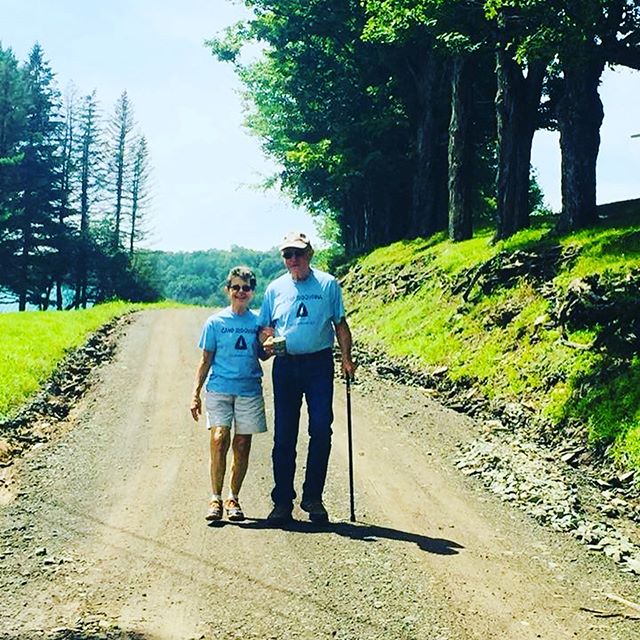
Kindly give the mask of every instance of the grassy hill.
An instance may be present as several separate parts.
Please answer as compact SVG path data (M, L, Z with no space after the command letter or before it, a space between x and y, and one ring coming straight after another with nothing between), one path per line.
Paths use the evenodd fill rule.
M472 240L455 244L442 237L398 243L377 250L351 264L342 281L357 342L371 352L383 353L434 386L443 382L460 390L460 403L477 392L488 404L499 405L515 401L529 409L535 436L549 441L579 438L592 456L614 460L620 467L640 469L640 217L637 207L624 207L623 216L612 210L599 227L563 237L552 234L552 221L546 220L508 240L492 245L490 232L481 232Z

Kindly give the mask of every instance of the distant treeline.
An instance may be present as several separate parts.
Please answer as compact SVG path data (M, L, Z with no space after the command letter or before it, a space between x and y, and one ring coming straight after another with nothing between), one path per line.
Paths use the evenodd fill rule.
M244 265L248 266L255 272L257 279L257 291L252 307L259 307L266 284L285 271L279 252L275 248L265 252L234 246L229 250L212 250L189 252L172 252L154 251L145 253L145 260L153 274L155 288L166 298L188 304L202 305L212 307L222 307L228 305L228 299L223 289L229 271L233 266Z
M255 16L228 28L225 34L209 42L215 56L234 65L246 91L248 125L263 141L263 149L284 168L276 178L295 201L334 224L348 255L397 241L447 231L452 240L469 239L479 222L492 221L497 239L506 238L531 224L530 165L534 131L545 128L560 131L562 206L557 229L566 232L596 223L596 163L604 112L598 88L605 65L621 65L640 70L640 3L636 0L477 0L342 0L295 2L288 0L245 0ZM248 63L241 55L244 45L259 42L264 55Z
M32 305L40 309L79 307L116 297L132 300L154 300L160 295L152 288L149 269L135 251L145 232L145 213L149 198L150 161L145 137L137 130L132 107L126 92L121 93L110 118L102 118L95 91L80 96L75 88L69 87L63 96L56 85L55 76L39 44L33 47L26 62L19 62L10 48L5 49L0 46L0 303L16 303L21 311Z

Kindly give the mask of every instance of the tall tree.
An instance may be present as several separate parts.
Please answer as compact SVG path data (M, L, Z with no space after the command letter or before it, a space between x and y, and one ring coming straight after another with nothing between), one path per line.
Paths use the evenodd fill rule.
M144 229L142 223L142 217L146 206L148 205L150 196L149 183L151 168L149 158L149 152L146 137L143 135L138 137L134 145L131 190L131 223L129 235L129 255L133 258L135 243L144 237Z
M55 301L57 310L63 309L63 289L73 260L74 242L74 232L70 220L75 213L72 202L75 176L77 168L74 150L76 143L75 139L77 131L77 89L71 84L66 90L64 98L64 121L61 130L62 135L59 146L60 164L60 170L59 201L57 207L58 232L55 237L51 262L51 271L55 285ZM44 300L46 308L48 300Z
M620 64L640 69L640 4L633 0L584 0L580 3L558 0L549 29L557 51L563 80L559 85L559 96L556 113L559 127L562 156L562 208L558 225L560 231L575 230L597 222L596 201L596 166L600 143L600 128L605 114L598 89L605 64Z
M328 12L326 3L315 0L305 3L292 3L285 0L250 0L257 17L229 31L226 38L211 41L212 50L220 59L234 61L247 90L249 109L247 124L263 139L265 151L284 167L278 177L285 190L312 211L336 222L348 252L357 252L404 236L407 231L407 210L410 191L408 166L409 142L404 108L395 94L394 83L380 47L360 40L365 18L359 0L336 0ZM264 59L243 67L238 56L240 45L253 39L265 42Z
M86 308L88 299L88 267L92 244L90 236L90 229L91 207L95 202L101 181L101 168L102 164L101 149L101 132L96 94L95 90L90 94L86 95L82 100L79 116L79 130L77 154L79 167L79 178L78 191L80 223L76 257L74 307Z
M469 111L472 105L472 97L471 66L469 58L463 54L457 54L453 61L452 82L451 117L449 130L448 169L449 191L449 237L456 241L472 238L473 228L472 196L471 191L472 185L473 155L471 121Z
M487 93L495 90L494 74L484 51L489 48L491 34L484 16L482 5L461 0L365 0L369 18L364 34L366 38L395 44L407 51L427 47L432 54L415 59L410 68L417 87L416 99L409 93L405 95L409 113L416 112L416 144L414 196L414 233L427 235L448 226L451 239L460 240L471 237L473 216L486 192L493 192L493 187L486 179L489 166L487 149L495 134L495 116L487 106ZM440 59L446 71L440 84L424 81L433 77L432 61ZM426 226L423 220L432 220Z
M21 150L21 144L26 121L26 99L23 78L18 62L11 49L3 49L0 45L0 261L3 265L0 275L0 291L5 287L5 291L15 279L15 262L12 258L17 254L17 233L13 222L19 206L20 189L17 180L17 168L24 155Z
M546 17L544 10L540 3L523 0L486 0L485 5L488 18L492 20L496 28L496 56L497 90L496 97L498 165L497 188L497 218L496 239L504 239L529 226L530 207L529 196L532 145L534 133L540 126L540 106L544 81L548 64L552 57L550 52L533 47L524 46Z
M113 115L110 119L107 128L107 139L108 150L106 184L107 189L111 195L112 210L108 214L112 219L112 229L111 250L116 253L122 246L122 226L126 200L130 191L131 167L131 140L135 124L133 109L125 90L116 103Z
M447 132L450 116L450 96L451 68L450 59L438 45L433 27L434 2L415 0L366 0L367 21L363 35L366 40L382 44L383 49L395 48L403 53L392 58L396 63L390 71L398 81L399 97L403 104L412 138L410 150L411 170L411 198L408 237L428 235L446 228L448 203L447 170L448 137Z
M54 85L54 76L40 46L36 44L31 51L28 62L23 69L23 73L26 96L26 123L21 151L24 155L17 169L17 181L21 196L13 217L13 231L19 240L19 245L16 257L17 271L11 288L18 293L19 310L24 311L28 302L41 306L46 305L53 283L50 266L56 240L62 231L57 215L57 205L60 201L60 157L58 153L59 135L61 123L59 116L59 95Z
M525 83L516 70L513 86L523 88L514 94L522 96L525 122L534 118L534 104L538 99L539 74L531 73L544 61L554 60L555 77L547 84L551 89L550 111L555 116L560 135L561 152L562 208L558 224L559 231L567 231L593 224L596 220L596 164L600 142L600 129L604 114L598 88L602 72L607 63L628 65L640 69L640 4L634 0L553 0L486 0L487 14L498 22L504 47L499 55L508 62L504 69L509 73L513 62L526 63L529 73ZM510 228L503 225L499 236L509 235ZM525 136L518 136L517 141L527 140Z
M411 217L411 236L428 236L447 228L448 194L447 182L448 168L447 160L448 148L448 132L451 78L451 70L450 59L437 48L430 37L425 44L413 43L412 49L422 52L413 68L413 75L415 79L415 168Z

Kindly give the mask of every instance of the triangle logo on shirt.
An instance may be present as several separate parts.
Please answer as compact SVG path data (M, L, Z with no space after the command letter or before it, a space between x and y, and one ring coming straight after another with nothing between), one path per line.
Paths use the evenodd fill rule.
M238 350L247 350L247 345L245 340L243 336L241 334L237 340L235 344L235 349Z
M306 307L304 303L300 303L296 315L296 317L300 318L301 317L306 317L308 316L308 312Z

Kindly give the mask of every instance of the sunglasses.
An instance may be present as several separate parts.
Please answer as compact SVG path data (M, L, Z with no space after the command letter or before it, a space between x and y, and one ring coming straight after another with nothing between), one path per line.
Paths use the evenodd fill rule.
M237 292L241 290L244 292L249 292L253 290L253 289L254 288L249 285L244 285L234 284L229 286L229 290L230 289L236 292Z
M288 249L282 252L282 257L285 259L290 259L294 257L298 258L303 256L306 254L306 250L302 249Z

